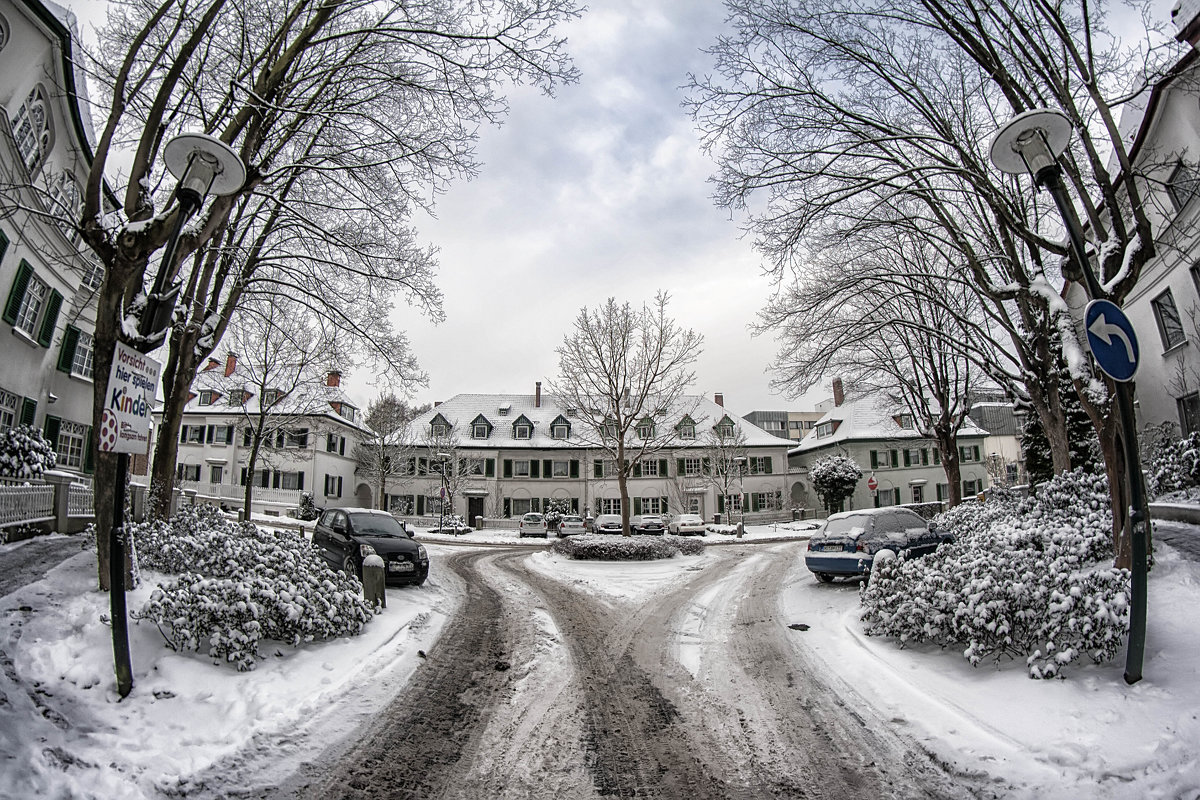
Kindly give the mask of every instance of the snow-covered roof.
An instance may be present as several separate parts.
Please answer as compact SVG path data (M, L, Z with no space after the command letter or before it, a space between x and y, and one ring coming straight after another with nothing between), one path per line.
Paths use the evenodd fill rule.
M910 413L901 405L879 394L855 398L847 398L842 404L831 409L817 422L816 427L805 436L790 452L801 453L849 441L879 441L913 439L928 440L929 437L916 428L902 428L897 420L901 416ZM985 437L987 432L977 426L968 418L958 432L959 437ZM818 436L818 432L823 431L825 423L833 423L834 430L827 435Z
M580 448L579 433L587 423L584 418L548 394L541 394L539 406L538 395L510 394L460 394L440 404L414 420L415 433L419 436L430 434L430 423L440 415L458 436L462 446L496 448ZM669 412L655 422L673 427L687 415L696 425L696 440L678 440L676 446L704 446L703 433L725 418L744 433L747 447L790 447L794 442L769 433L747 422L710 399L685 395L676 412ZM552 438L550 426L561 415L572 426L571 437L566 440ZM471 424L481 415L493 427L487 440L472 438ZM516 439L513 423L523 417L533 426L531 439Z

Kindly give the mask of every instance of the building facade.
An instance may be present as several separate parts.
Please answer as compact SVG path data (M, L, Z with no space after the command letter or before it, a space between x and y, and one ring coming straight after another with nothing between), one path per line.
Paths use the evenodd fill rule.
M792 503L800 507L818 509L822 506L809 477L809 469L820 458L831 455L848 456L865 474L844 506L848 509L946 501L950 494L938 444L917 429L911 414L886 398L875 396L847 399L835 390L835 403L801 444L790 451L790 474L789 492ZM986 432L968 421L959 432L958 442L963 498L971 497L988 487Z
M175 487L196 492L197 498L232 509L243 508L246 482L253 483L252 512L279 516L297 508L304 492L310 493L316 507L340 507L362 505L361 498L356 496L355 449L366 434L361 413L342 388L340 372L328 372L324 385L307 390L304 398L277 393L252 391L241 379L237 356L229 354L223 362L212 358L196 378L180 429ZM269 418L252 473L249 464L255 419L264 402Z
M753 411L743 416L746 421L776 436L799 442L815 428L816 424L832 405L832 400L817 404L817 409L810 411Z
M0 367L0 429L25 423L40 428L59 454L58 468L79 473L90 472L94 455L92 443L92 336L95 318L95 295L103 276L102 267L82 242L74 226L81 208L82 190L92 159L92 134L83 76L74 66L73 17L60 7L31 0L0 0L0 287L3 303L1 333L5 340Z
M571 409L538 392L533 395L462 394L438 405L414 421L414 440L426 443L411 457L408 474L388 479L387 508L398 515L437 516L442 512L460 514L473 523L477 517L512 518L558 506L582 514L622 513L616 466L592 443L594 432L583 430L584 421ZM656 423L674 429L667 446L634 463L628 484L629 514L693 512L710 519L717 514L781 514L786 508L788 441L769 434L730 415L715 401L689 396L685 411L664 414ZM736 464L734 473L723 473L714 464L722 455L709 432L718 429L738 445L723 450Z

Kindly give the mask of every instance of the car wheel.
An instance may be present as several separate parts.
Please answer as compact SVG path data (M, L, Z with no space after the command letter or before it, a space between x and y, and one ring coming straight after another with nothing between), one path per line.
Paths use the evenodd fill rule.
M817 572L813 574L819 583L829 583L833 581L833 577L830 573Z
M361 580L361 577L358 573L357 566L351 556L346 556L343 561L342 568L345 573L349 576L356 577Z

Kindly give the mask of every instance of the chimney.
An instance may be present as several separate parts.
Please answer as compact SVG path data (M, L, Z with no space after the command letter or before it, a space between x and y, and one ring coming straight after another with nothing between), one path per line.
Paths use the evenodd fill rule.
M331 387L339 387L341 374L339 370L332 370L327 373L326 382L326 386Z
M844 392L842 379L838 377L833 379L832 385L833 387L833 397L835 407L843 405L844 399Z
M227 354L224 372L224 376L228 377L232 375L236 369L238 354L231 352Z
M541 408L541 390L542 384L540 381L535 383L535 408Z
M723 393L714 393L714 401L718 406L724 407Z

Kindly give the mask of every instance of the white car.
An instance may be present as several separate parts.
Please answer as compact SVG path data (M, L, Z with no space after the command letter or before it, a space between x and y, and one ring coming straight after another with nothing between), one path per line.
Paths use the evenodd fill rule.
M685 513L677 515L671 519L668 525L668 529L671 534L680 535L704 535L706 531L706 524L702 517L697 514Z
M548 538L547 525L543 515L535 512L531 512L523 515L518 526L519 534L519 538L524 538L528 536Z
M561 520L557 533L559 537L581 534L585 533L585 523L582 517L575 515L564 515Z

